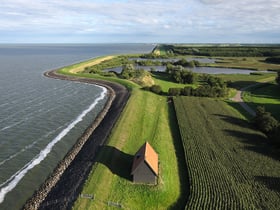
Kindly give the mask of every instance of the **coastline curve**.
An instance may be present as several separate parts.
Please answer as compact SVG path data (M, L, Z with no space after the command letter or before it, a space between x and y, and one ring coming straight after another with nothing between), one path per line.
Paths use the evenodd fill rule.
M87 178L95 161L96 156L99 150L100 146L104 144L118 118L126 104L130 96L129 91L123 86L119 84L101 80L98 80L66 75L58 74L56 69L44 73L44 76L55 79L66 80L92 84L105 87L107 90L108 99L102 111L98 115L90 126L88 127L66 155L59 163L50 175L33 195L25 204L22 209L35 209L69 209L79 195L79 194L84 182Z

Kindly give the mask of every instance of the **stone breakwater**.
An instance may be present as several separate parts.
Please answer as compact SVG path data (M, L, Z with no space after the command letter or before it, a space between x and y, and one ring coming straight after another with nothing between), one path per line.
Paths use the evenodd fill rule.
M117 120L129 97L129 93L126 88L118 84L112 83L105 81L94 80L85 78L79 78L57 74L55 70L44 73L44 75L51 78L74 81L82 82L99 85L108 89L108 99L103 109L91 125L86 130L76 143L54 170L52 174L48 178L26 203L23 207L24 210L43 209L69 209L78 196L80 192L82 185L86 179L94 162L94 160L99 149L105 142L114 124Z

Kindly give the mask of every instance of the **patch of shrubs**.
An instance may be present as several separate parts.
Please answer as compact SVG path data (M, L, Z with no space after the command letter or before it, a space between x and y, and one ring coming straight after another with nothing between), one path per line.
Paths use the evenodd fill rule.
M145 86L147 87L143 87L144 90L150 91L157 94L162 94L162 89L160 85L153 85L149 87Z
M200 66L200 62L196 60L187 61L187 60L183 58L184 59L181 59L173 63L173 65L177 66L179 65L185 67L189 67L193 68L197 66Z
M209 85L203 85L197 88L188 87L180 88L169 88L168 93L168 95L173 96L188 96L207 97L224 97L228 94L228 90L226 88L212 87Z

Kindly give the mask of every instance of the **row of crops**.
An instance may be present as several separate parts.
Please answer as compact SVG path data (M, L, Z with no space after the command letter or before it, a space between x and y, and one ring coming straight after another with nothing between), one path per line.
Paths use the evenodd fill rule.
M189 174L190 184L190 196L185 209L279 209L280 199L280 164L279 157L270 145L266 143L266 138L260 133L251 128L248 122L240 118L237 112L230 108L225 102L208 98L186 97L176 97L174 100L175 108L185 152L185 156Z

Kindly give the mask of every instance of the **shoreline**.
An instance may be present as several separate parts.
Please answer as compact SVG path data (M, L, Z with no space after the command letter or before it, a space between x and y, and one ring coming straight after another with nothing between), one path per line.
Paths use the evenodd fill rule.
M33 195L32 197L28 199L22 209L69 209L72 205L79 195L84 183L88 176L95 161L96 156L101 146L103 146L107 139L113 127L126 104L130 95L129 91L123 86L119 84L106 81L78 77L59 74L58 75L57 70L52 70L44 73L44 76L55 79L66 80L87 83L105 87L107 90L108 99L103 109L85 131L45 181Z

